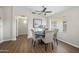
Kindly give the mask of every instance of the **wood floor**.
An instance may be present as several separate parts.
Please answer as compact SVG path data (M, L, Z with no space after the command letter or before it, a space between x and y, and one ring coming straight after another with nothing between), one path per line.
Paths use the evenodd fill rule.
M79 53L79 49L69 45L60 41L57 42L59 43L57 47L56 46L55 44L53 51L49 44L47 47L47 51L45 51L45 47L43 43L42 45L40 44L36 44L35 48L34 46L33 48L32 41L31 39L27 39L27 36L20 36L15 40L17 41L7 41L0 44L0 52L4 52L13 53Z

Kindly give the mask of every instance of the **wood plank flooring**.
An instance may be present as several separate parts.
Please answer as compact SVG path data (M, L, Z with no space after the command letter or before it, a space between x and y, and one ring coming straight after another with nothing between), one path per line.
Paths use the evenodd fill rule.
M31 39L27 39L27 36L26 36L22 35L24 36L20 36L15 40L17 41L7 41L0 44L0 50L4 50L3 52L14 53L79 53L79 49L69 45L60 41L57 42L59 43L57 47L54 46L54 47L53 51L49 44L47 47L47 51L45 51L45 47L42 43L42 45L40 44L36 44L36 45L34 48L32 45L32 40ZM0 51L0 52L1 52L2 51Z

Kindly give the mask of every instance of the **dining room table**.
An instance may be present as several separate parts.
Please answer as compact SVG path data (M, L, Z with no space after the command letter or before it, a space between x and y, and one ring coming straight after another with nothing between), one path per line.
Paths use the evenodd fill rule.
M44 31L36 31L35 34L36 38L44 38L45 36L45 35Z
M36 30L35 35L37 39L40 39L38 40L41 45L43 44L43 43L42 39L45 38L45 34L44 31L37 31Z

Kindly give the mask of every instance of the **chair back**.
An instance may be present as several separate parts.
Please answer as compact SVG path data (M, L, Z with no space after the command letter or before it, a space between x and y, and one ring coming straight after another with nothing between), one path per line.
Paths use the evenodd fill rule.
M36 37L35 33L37 33L33 30L31 30L32 32L32 37L34 41L36 40L40 40L42 38L40 37Z
M53 31L45 31L45 39L48 43L49 42L53 41L53 37L54 33Z
M35 35L35 31L32 29L31 28L32 36L33 40L36 40Z

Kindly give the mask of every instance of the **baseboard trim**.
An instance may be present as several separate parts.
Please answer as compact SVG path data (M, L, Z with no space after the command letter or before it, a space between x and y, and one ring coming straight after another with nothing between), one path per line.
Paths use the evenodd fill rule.
M68 44L74 47L79 48L79 46L66 41L58 39L58 40Z
M15 41L17 39L15 38L11 38L13 39L1 40L0 43L2 43L6 41Z
M5 41L1 40L0 43L4 42Z

